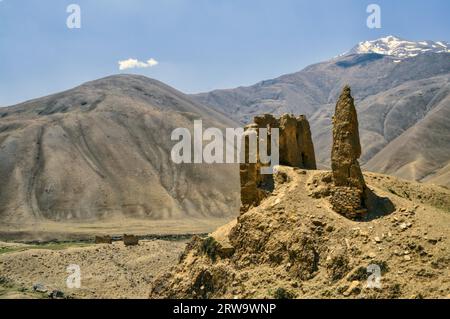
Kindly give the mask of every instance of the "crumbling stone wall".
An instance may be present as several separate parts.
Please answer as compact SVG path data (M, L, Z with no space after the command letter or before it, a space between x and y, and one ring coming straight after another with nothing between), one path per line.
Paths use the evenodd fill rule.
M332 195L330 199L330 203L331 203L334 211L350 219L354 220L362 218L367 212L367 210L362 200L364 197L364 192L356 188L352 187L342 187L334 187L332 191Z
M366 185L358 161L361 154L361 148L358 127L358 122L356 110L350 87L346 86L343 90L336 105L335 114L333 118L333 142L331 158L334 187L332 197L330 201L335 211L349 218L354 219L361 217L366 213L365 202Z
M271 128L279 128L279 164L293 167L297 167L307 169L316 169L316 161L309 123L304 115L296 117L288 114L283 115L279 119L269 114L265 114L260 116L255 117L253 123L245 127L245 132L256 134L259 141L259 128L268 128L268 136L267 140L268 154L270 154L271 140ZM245 163L240 165L241 195L241 211L246 212L250 207L258 206L261 201L273 188L273 175L261 175L260 170L262 165L257 157L257 163L249 163L249 140L247 137L245 141L246 158Z

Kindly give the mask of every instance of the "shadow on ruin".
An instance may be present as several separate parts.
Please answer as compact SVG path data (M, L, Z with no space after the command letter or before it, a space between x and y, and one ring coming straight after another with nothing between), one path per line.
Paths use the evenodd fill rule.
M325 184L320 193L315 193L313 197L327 197L334 211L352 220L361 221L369 221L391 213L395 210L393 203L387 198L378 197L366 184L358 160L361 155L361 148L358 127L358 122L356 110L350 87L346 86L343 90L336 105L335 114L333 118L333 143L331 153L332 172L321 180ZM252 130L258 135L258 128L267 128L270 141L271 129L279 128L279 164L287 166L315 170L316 164L314 149L309 123L304 116L295 117L291 115L283 115L278 119L271 115L266 114L255 118L253 123L245 127L246 132ZM246 162L240 166L241 194L241 212L244 213L252 207L258 206L263 199L272 193L274 186L273 175L260 175L261 162L249 163L248 156L248 142L246 138Z

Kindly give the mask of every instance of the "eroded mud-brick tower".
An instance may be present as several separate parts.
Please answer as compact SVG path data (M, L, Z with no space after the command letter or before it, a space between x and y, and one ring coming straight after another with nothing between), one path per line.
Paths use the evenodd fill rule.
M350 87L346 86L343 90L336 105L335 114L333 118L333 142L331 158L334 187L331 202L335 211L349 218L354 219L360 218L367 212L365 202L367 189L358 160L361 155L361 148L359 135L358 122L356 110Z

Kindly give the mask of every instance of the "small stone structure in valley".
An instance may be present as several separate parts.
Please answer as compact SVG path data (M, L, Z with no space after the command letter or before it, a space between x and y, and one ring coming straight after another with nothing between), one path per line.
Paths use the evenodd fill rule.
M112 240L111 236L107 235L103 236L95 236L95 244L112 244Z
M134 246L139 244L139 239L138 237L134 235L130 235L124 234L123 237L123 241L125 246Z

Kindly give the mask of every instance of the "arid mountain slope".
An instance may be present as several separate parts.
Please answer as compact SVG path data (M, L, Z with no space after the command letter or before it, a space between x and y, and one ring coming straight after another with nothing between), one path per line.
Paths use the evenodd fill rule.
M450 222L450 191L442 187L401 180L394 177L367 172L364 177L369 188L384 202L391 202L395 208L389 213L379 214L378 210L363 221L352 221L333 211L327 198L317 198L313 195L329 185L330 173L322 171L308 171L280 166L274 179L277 183L273 194L262 201L261 205L244 213L236 220L220 228L205 238L197 238L189 243L177 266L154 282L150 298L445 298L450 296L449 266L450 246L448 235ZM380 286L367 287L371 273L367 269L370 265L380 270Z
M369 162L376 154L380 153L379 157L400 158L409 150L400 151L395 145L384 152L381 151L397 138L420 122L437 107L449 109L448 98L450 94L450 53L443 50L434 52L421 49L408 58L375 53L370 50L362 54L353 52L322 63L312 65L299 72L282 76L278 78L261 82L252 86L226 90L218 90L193 96L199 101L223 111L243 123L248 123L256 115L264 113L279 115L286 113L305 114L310 122L319 166L329 167L331 136L330 131L333 108L339 92L347 83L352 87L360 119L361 144L364 151L361 158L362 164ZM407 170L399 169L406 164L402 161L382 167L373 161L365 168L383 173L391 173L404 178L422 178L429 175L437 175L440 168L450 161L448 154L441 153L434 161L440 165L429 165L425 161L418 163L414 157L417 150L421 153L428 152L423 143L418 143L414 152L408 153L409 165L413 165L422 173L413 175ZM445 148L450 149L450 144L442 144L440 140L434 140L440 144L427 145L436 149ZM428 127L434 126L430 118ZM450 130L442 133L450 136ZM425 45L418 43L418 48Z
M424 181L437 184L438 185L444 185L448 187L449 187L450 175L450 163L446 165L446 166L439 170L434 174L425 178Z
M450 178L444 178L448 172L445 168L450 161L450 84L440 90L442 97L430 102L429 106L432 110L428 112L423 119L396 138L372 158L366 165L370 170L387 172L389 174L401 176L408 179L415 180L428 180L443 185L450 186ZM399 112L398 116L407 116L406 112Z
M238 198L239 186L238 169L232 165L175 165L169 156L175 142L170 140L173 129L180 127L192 128L194 119L203 119L204 127L236 127L235 123L219 113L193 101L185 95L157 81L140 76L120 75L89 82L71 90L0 110L0 221L1 226L11 230L47 222L78 222L118 217L126 224L126 218L142 218L148 220L188 220L192 218L234 217L239 208Z

